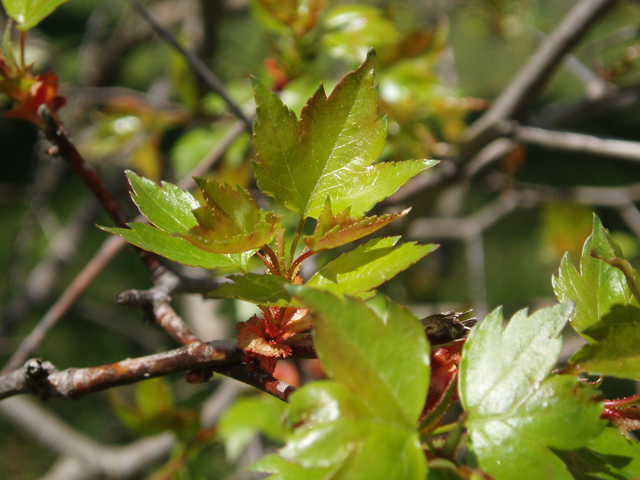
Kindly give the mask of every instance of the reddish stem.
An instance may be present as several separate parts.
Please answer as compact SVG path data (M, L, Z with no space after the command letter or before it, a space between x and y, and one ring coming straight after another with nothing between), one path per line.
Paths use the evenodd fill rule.
M301 254L291 265L287 274L288 279L289 278L290 280L303 261L315 254L316 252L309 250L307 250Z
M614 408L625 407L633 405L640 401L640 393L631 396L613 400L604 400L604 406L607 407Z

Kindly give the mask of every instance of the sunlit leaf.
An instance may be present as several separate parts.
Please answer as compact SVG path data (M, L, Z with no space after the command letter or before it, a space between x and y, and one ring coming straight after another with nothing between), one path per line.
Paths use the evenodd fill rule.
M316 252L337 247L349 243L366 236L378 230L393 221L404 216L411 210L407 209L399 213L376 216L358 218L350 216L350 207L341 212L334 215L331 208L331 203L328 198L325 206L319 218L313 235L304 237L303 240L310 250Z
M496 310L473 330L466 342L460 367L459 388L460 397L468 416L466 423L473 449L482 469L498 480L519 479L525 471L527 479L573 479L565 465L550 449L576 449L584 446L601 432L606 422L599 419L603 406L593 388L568 375L548 377L562 348L561 332L572 312L572 304L564 304L538 311L529 317L524 310L516 313L504 329L501 310Z
M407 309L389 301L385 315L382 319L361 300L348 297L337 297L330 293L303 289L299 295L303 304L313 312L315 337L314 345L325 370L332 379L346 384L379 418L413 427L425 404L428 382L429 348L423 328L415 316ZM402 344L402 349L394 347Z
M249 471L255 471L273 474L266 478L269 480L327 480L333 477L334 469L328 468L319 468L315 469L309 468L303 468L302 466L289 462L277 454L273 454L263 458L249 467Z
M250 251L237 254L220 254L208 252L197 247L185 239L173 235L148 224L132 223L129 229L100 227L103 230L120 236L128 242L141 248L158 254L168 259L185 265L210 269L218 268L233 267L245 270L250 259L254 252Z
M336 211L341 211L350 206L352 216L360 216L378 202L390 195L417 173L435 164L435 161L420 160L372 165L385 147L386 120L378 120L378 93L373 84L375 53L370 51L364 63L357 70L346 75L328 98L321 86L302 110L300 119L260 82L254 78L254 91L257 107L257 114L254 130L254 146L258 155L254 168L258 187L264 192L274 197L286 207L306 217L318 218L325 202L328 197Z
M616 304L627 304L630 300L630 292L623 273L616 268L599 259L590 256L592 251L605 258L618 257L623 258L623 253L604 228L598 217L594 215L593 230L592 234L585 243L580 264L580 273L576 270L569 256L565 255L561 263L558 277L553 276L553 285L556 295L561 302L575 301L575 310L571 320L572 326L580 333L588 327L594 324Z
M42 20L53 12L56 8L68 0L2 0L2 4L8 16L17 22L19 30L29 30L38 24Z
M161 187L151 180L138 176L134 171L126 171L132 190L132 198L142 214L155 226L167 232L187 234L190 229L198 225L192 211L200 206L199 202L188 192L168 182L162 182Z
M640 380L640 309L631 305L613 305L608 313L603 316L600 321L585 330L584 334L595 340L595 343L582 346L571 358L569 362L581 370L596 374L613 376Z
M355 294L368 291L380 285L415 263L428 254L435 250L438 246L433 244L423 245L416 245L414 241L395 247L400 237L387 237L374 239L349 252L343 254L323 267L308 281L307 285L336 293Z
M180 235L198 248L215 253L240 253L258 248L270 242L281 227L282 217L271 212L261 211L249 193L245 190L238 186L223 185L215 181L199 178L195 178L207 204L192 211L199 225L192 227L188 233Z

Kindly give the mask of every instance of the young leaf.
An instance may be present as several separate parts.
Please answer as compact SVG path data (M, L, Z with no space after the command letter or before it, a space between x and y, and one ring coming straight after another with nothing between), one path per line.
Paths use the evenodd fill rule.
M556 361L562 346L561 332L573 310L570 304L563 304L541 310L529 317L524 310L516 313L504 330L501 310L496 310L472 331L466 342L460 367L459 388L460 397L468 416L466 423L474 451L483 470L498 480L520 479L525 471L528 480L573 479L564 464L549 448L574 449L584 446L601 432L605 424L599 417L604 406L597 399L597 392L574 377L565 375L547 378Z
M36 26L42 20L53 12L56 8L68 0L2 0L3 6L8 16L17 22L20 30L26 31Z
M361 300L348 297L337 297L331 293L304 289L299 294L300 301L313 312L315 331L315 348L326 372L333 380L346 384L362 400L369 410L382 419L415 428L425 402L429 375L429 349L424 331L416 317L409 310L389 301L385 318L381 318Z
M583 333L596 341L596 343L582 346L571 358L569 362L581 370L597 374L640 380L640 309L631 305L613 305L610 311L602 317L600 321L588 328Z
M192 211L199 225L190 229L189 233L179 235L201 249L215 253L239 253L256 249L270 242L281 227L282 217L271 212L261 211L249 193L245 190L238 186L234 187L206 179L196 178L197 183L203 194L206 204Z
M379 417L377 412L371 412L359 396L342 383L323 381L310 384L292 394L287 418L286 445L278 454L286 460L316 474L318 469L325 468L334 472L333 476L320 478L346 478L356 480L367 480L375 478L394 480L424 480L426 473L426 460L415 430L406 424L391 422ZM303 478L295 475L279 477L288 480Z
M608 312L613 304L628 304L630 299L630 292L623 273L616 268L601 260L590 256L593 249L603 258L623 257L621 250L604 228L598 217L594 215L593 228L592 234L585 243L580 264L580 273L576 270L568 254L562 260L558 277L553 276L553 285L557 298L562 302L575 301L575 310L571 320L572 327L582 335L582 331L597 322L602 316Z
M145 250L153 252L168 259L185 265L210 269L231 267L246 271L248 262L255 251L231 254L221 254L208 252L198 248L186 240L147 224L137 223L130 223L130 229L99 227L103 230L120 236L128 242Z
M573 476L577 480L601 479L606 480L630 480L640 478L640 447L636 441L630 441L613 428L605 428L601 434L585 447L575 450L564 451L560 450L554 450L555 454L562 459Z
M224 441L227 458L231 461L235 461L257 433L261 433L271 441L282 443L283 439L280 420L285 411L286 404L270 396L262 395L241 398L232 404L221 416L217 429L217 436Z
M435 250L438 246L433 244L423 245L416 245L414 241L395 247L400 237L387 237L374 239L349 252L343 254L323 267L308 281L307 285L331 292L354 295L368 291L380 285L415 263L428 254Z
M190 229L198 225L196 218L193 214L193 210L199 208L200 204L191 194L168 182L163 182L160 188L154 181L138 176L134 171L127 171L126 173L132 189L131 197L143 215L154 225L164 231L178 234L187 234Z
M393 221L406 215L410 210L410 208L398 213L379 216L366 217L358 218L350 216L350 207L335 215L332 212L330 199L328 197L324 207L318 219L313 236L306 236L302 239L312 252L317 252L347 244L366 236L378 230Z
M306 217L318 218L327 197L338 212L350 206L352 215L358 218L378 202L392 194L409 179L438 162L423 160L373 164L385 146L386 120L378 120L378 93L374 85L375 52L370 50L364 63L356 70L346 75L327 99L322 86L316 91L302 111L299 121L289 109L257 79L253 80L257 112L254 128L254 145L259 159L254 164L255 177L259 188L288 208Z
M281 277L265 274L260 274L248 273L244 275L234 275L227 277L232 280L235 284L227 283L221 284L217 289L209 293L207 296L213 298L234 298L262 305L286 307L292 303L292 297L285 289L285 285L292 283Z

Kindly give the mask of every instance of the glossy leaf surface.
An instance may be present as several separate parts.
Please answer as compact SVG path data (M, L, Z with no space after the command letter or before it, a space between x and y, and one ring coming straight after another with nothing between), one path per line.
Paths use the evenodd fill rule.
M356 294L368 291L380 285L415 263L428 254L435 250L438 246L433 244L423 245L416 245L414 241L395 247L400 237L387 237L374 239L349 252L343 254L323 267L308 281L307 285L336 293L349 294Z
M134 202L138 207L141 213L153 224L162 230L173 233L187 234L191 228L198 225L196 218L193 214L193 210L199 208L200 204L191 194L168 182L163 182L161 187L151 180L138 176L134 171L126 171L132 190L131 196Z
M528 479L572 479L563 463L549 448L572 449L583 447L603 430L605 422L599 419L603 406L594 389L567 375L548 377L562 348L561 332L572 312L571 304L562 304L541 310L529 317L524 310L516 313L504 330L501 310L496 310L474 329L466 342L460 367L459 387L460 397L468 416L466 423L469 431L473 449L482 469L498 480L520 479L525 471Z
M327 99L322 85L315 93L301 112L300 120L273 94L257 79L253 81L257 112L254 128L254 144L258 157L254 167L258 187L264 192L276 198L281 204L305 217L318 218L328 197L337 212L351 206L351 215L360 216L381 200L392 194L409 179L437 162L424 160L373 164L384 148L386 136L386 120L378 120L378 92L374 85L375 52L371 50L363 64L356 70L346 75Z
M571 320L572 326L580 333L588 327L594 324L616 304L627 304L630 299L630 292L623 273L616 268L601 260L591 256L592 249L603 258L623 257L620 249L603 226L598 217L594 215L593 230L592 234L585 243L580 263L580 273L574 266L568 254L562 260L558 276L553 278L553 285L557 298L562 302L575 301L575 311Z
M346 384L379 418L412 427L422 411L425 401L429 370L429 348L423 328L415 316L407 309L390 301L382 318L361 300L348 297L337 297L330 293L304 289L300 295L303 304L309 308L313 314L315 330L315 348L326 372L333 380Z
M223 185L215 181L198 178L196 180L207 204L192 211L199 224L189 230L188 234L180 235L198 248L215 253L240 253L258 248L270 242L281 227L281 217L271 212L265 212L261 211L249 193L245 190L238 186Z

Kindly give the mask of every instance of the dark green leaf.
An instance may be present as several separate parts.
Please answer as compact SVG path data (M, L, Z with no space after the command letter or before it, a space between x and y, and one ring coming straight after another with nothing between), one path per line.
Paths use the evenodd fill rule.
M214 298L234 298L262 305L279 306L285 306L290 305L292 301L292 297L285 289L285 284L292 284L284 278L267 274L260 274L248 273L244 275L233 275L228 277L236 283L226 283L219 286L219 288L209 293L208 296Z
M521 479L524 471L527 479L572 479L565 466L548 448L573 449L582 447L601 432L605 423L599 418L603 407L594 389L567 375L547 378L556 361L562 346L561 332L573 310L571 305L563 304L551 308L540 310L528 318L526 311L517 312L504 330L501 310L496 310L472 331L465 345L460 366L459 389L461 401L468 414L467 423L473 448L482 468L498 480Z
M623 258L621 250L602 225L598 217L594 215L593 231L591 237L585 243L580 264L580 274L574 267L569 256L565 255L561 264L558 277L553 277L553 285L557 298L562 302L575 301L575 310L571 320L572 326L580 333L588 327L596 323L602 316L608 312L613 304L627 304L630 299L630 293L623 272L603 261L591 256L591 251L595 250L597 254L605 258L618 257Z
M582 332L597 342L583 346L571 357L570 363L576 365L579 369L592 373L640 380L640 309L631 305L613 305L608 313L603 316L600 321Z
M415 263L428 254L435 250L438 246L433 244L425 245L417 245L413 242L406 243L399 246L395 246L400 237L376 238L349 252L343 254L323 267L308 281L307 285L331 292L353 295L368 291L380 285Z
M364 217L358 218L350 216L350 207L335 215L332 212L330 200L328 198L319 218L313 235L304 237L304 241L311 251L317 252L347 244L366 236L378 230L393 221L406 215L410 210L410 208L398 213L378 216Z
M186 240L147 224L131 223L130 229L99 227L103 230L120 236L128 242L148 251L156 253L168 259L185 265L210 269L232 267L246 271L248 262L254 252L245 252L238 254L223 254L211 253L198 248Z
M271 396L261 395L241 398L232 404L221 417L217 429L217 436L224 440L227 457L234 462L257 433L261 433L271 441L282 443L283 439L280 421L286 409L286 404Z
M575 480L592 480L596 479L609 480L630 480L640 478L640 447L637 442L628 440L616 430L611 428L607 428L586 447L571 451L555 450L556 455L562 459Z
M254 145L259 158L254 167L258 187L264 192L274 197L286 207L306 217L318 218L328 197L337 212L351 206L351 214L356 217L362 215L374 205L394 192L413 176L437 162L422 160L372 165L385 147L386 120L378 120L378 93L374 85L375 52L371 49L366 60L357 70L346 75L327 99L322 85L302 110L300 120L273 94L257 79L253 80L257 111L254 133Z
M23 31L28 30L34 27L55 10L59 6L68 0L2 0L2 4L8 16L18 23L18 28Z
M386 318L381 318L361 300L348 297L337 297L330 293L304 289L299 294L303 304L309 308L313 314L315 330L315 348L328 375L333 379L349 386L376 416L388 422L402 424L413 429L425 403L429 371L429 350L425 334L419 322L410 311L393 302L389 302Z

